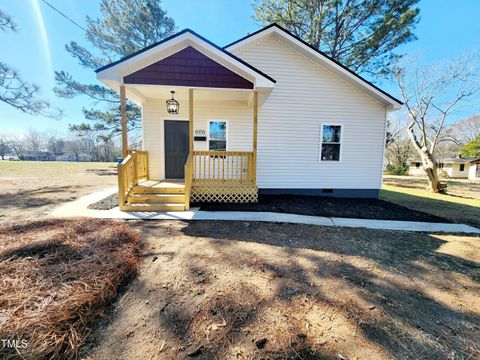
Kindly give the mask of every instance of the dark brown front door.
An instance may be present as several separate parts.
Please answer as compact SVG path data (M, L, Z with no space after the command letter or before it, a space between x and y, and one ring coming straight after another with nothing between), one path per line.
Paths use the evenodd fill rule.
M189 152L189 125L188 121L182 121L164 120L165 127L164 131L165 135L165 179L184 179L184 166L187 160Z

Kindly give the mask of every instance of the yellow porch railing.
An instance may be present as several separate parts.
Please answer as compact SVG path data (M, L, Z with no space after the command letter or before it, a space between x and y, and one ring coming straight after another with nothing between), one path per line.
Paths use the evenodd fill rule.
M194 185L199 184L205 185L210 184L244 184L246 185L255 184L254 152L226 151L193 151L192 164L192 181Z
M148 159L147 152L138 150L129 150L127 156L118 167L118 176L119 198L119 202L120 210L126 204L127 198L132 188L137 185L139 180L146 179L148 178Z
M184 181L185 197L184 195L185 201L185 210L188 211L189 209L191 190L193 177L192 160L192 154L190 153L187 159L184 169Z

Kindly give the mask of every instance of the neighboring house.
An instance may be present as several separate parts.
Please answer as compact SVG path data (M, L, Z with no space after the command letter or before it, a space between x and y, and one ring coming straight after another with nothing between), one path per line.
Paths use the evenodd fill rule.
M18 156L14 153L7 153L9 154L5 154L5 160L19 160Z
M85 153L77 153L79 154L73 153L67 153L56 157L57 161L64 161L77 162L75 161L82 162L91 162L93 157L89 154Z
M467 178L471 180L476 180L480 179L480 157L474 158L466 158L458 157L456 158L446 158L438 160L438 167L440 174L452 178ZM410 161L409 170L409 174L413 176L425 176L425 174L421 161L417 160Z
M160 42L97 70L97 78L104 84L120 93L123 104L126 97L142 108L142 151L130 152L126 149L127 139L124 124L122 138L124 161L119 167L120 205L123 210L187 210L190 202L212 201L233 202L257 201L257 194L300 194L352 197L377 197L382 181L386 118L387 112L400 108L401 102L275 24L273 24L221 48L190 30L184 30ZM160 181L175 179L156 183L145 179Z
M54 154L49 152L41 151L26 151L21 154L20 158L21 160L30 161L55 161L56 159Z

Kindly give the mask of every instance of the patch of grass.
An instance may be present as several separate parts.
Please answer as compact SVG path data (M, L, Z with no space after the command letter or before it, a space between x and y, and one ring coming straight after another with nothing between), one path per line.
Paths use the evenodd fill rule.
M0 227L0 319L0 339L28 341L25 348L0 347L0 359L15 359L74 358L78 356L79 347L83 344L93 322L102 316L106 306L115 298L120 285L133 276L139 263L140 249L138 233L123 224L109 220L86 219L66 220L49 219L5 225Z
M69 174L81 172L86 172L104 169L111 169L112 171L116 171L116 163L88 162L73 162L51 161L47 161L43 162L39 161L0 161L0 171L3 176L27 176L44 175L46 171L49 175L56 174Z
M380 198L412 209L425 212L448 219L457 223L467 223L476 226L480 226L480 200L476 198L475 187L479 185L466 182L452 181L447 189L450 193L444 194L432 193L425 189L426 180L409 177L404 179L390 178L386 178L381 192Z
M83 163L69 162L0 161L0 222L6 222L38 218L48 214L56 206L65 202L71 201L83 195L114 186L118 183L117 176L117 166L113 163L99 163L87 162Z

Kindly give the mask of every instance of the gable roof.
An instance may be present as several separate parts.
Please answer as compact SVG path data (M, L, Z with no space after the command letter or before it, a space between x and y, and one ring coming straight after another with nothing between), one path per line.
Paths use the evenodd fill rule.
M480 161L480 156L478 157L465 157L467 158L460 157L462 158L455 157L445 158L441 158L436 161L439 163L456 163L463 164L470 163L478 161ZM416 158L413 159L409 161L412 163L421 163L422 161Z
M248 80L222 65L211 59L191 46L187 47L177 52L139 70L123 77L124 84L165 85L169 85L191 87L205 87L220 88L243 89L254 89L254 84Z
M147 47L137 51L116 61L101 67L95 70L98 78L102 79L107 72L112 72L132 64L136 60L142 57L153 56L156 50L164 49L170 46L174 47L178 42L187 41L187 46L192 44L206 50L211 53L221 57L233 67L255 77L263 80L263 85L268 85L273 86L276 81L266 74L234 55L193 31L189 29L185 29Z
M275 22L265 27L225 46L224 49L231 52L259 39L274 34L289 41L292 45L296 45L297 49L306 54L313 60L317 60L328 67L336 73L349 80L353 84L369 90L370 94L382 100L383 103L388 102L392 108L397 109L404 103L391 95L342 64L321 51L312 46L303 40L282 27Z
M480 157L474 157L460 158L456 157L458 158L447 158L441 159L437 162L446 163L469 163L474 162L478 160L480 160Z

